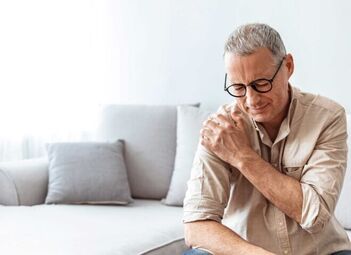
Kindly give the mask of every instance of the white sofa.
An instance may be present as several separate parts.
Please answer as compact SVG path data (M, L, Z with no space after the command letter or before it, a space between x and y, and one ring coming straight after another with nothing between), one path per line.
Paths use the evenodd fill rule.
M145 106L109 105L103 109L96 140L101 141L114 141L118 139L125 139L125 161L128 172L129 185L134 202L127 205L84 205L44 204L48 191L48 160L44 158L5 163L0 163L0 254L8 255L12 254L89 255L121 255L146 254L150 255L173 254L180 254L187 249L183 238L182 207L164 205L161 201L167 194L172 174L176 149L176 133L177 111L176 106Z
M113 141L121 138L125 140L125 158L131 192L134 202L127 205L52 205L44 204L48 189L48 160L44 158L5 163L0 163L0 254L12 254L91 255L129 255L138 254L161 255L180 254L187 249L183 238L182 207L169 206L160 201L167 195L173 171L177 142L176 134L177 120L177 111L175 106L108 106L103 112L96 140L103 141ZM348 170L344 187L336 212L338 218L345 227L351 228L351 174ZM351 231L347 232L351 239Z

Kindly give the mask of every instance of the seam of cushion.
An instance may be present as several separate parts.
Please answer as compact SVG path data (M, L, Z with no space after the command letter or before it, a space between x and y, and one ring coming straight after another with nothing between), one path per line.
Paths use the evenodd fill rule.
M20 205L19 201L20 203L20 201L18 192L17 187L14 180L2 169L0 167L0 173L2 173L9 182L10 183L12 183L14 191L15 191L16 199L16 201L15 201L17 205Z
M166 242L160 245L158 245L154 247L140 253L137 254L140 255L146 255L148 253L156 250L176 242L184 240L184 237L179 237L181 238L177 238L171 241Z

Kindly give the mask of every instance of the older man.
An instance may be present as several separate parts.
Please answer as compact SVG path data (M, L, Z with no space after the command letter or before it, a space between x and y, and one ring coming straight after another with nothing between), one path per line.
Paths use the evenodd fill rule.
M226 73L224 89L236 99L234 103L223 106L205 122L201 131L201 140L194 161L184 205L185 236L187 244L193 248L184 254L300 254L351 254L351 245L346 233L334 216L334 210L341 190L347 162L347 137L345 112L342 106L324 97L302 92L290 84L289 80L294 70L294 63L292 55L286 53L285 47L277 31L265 24L247 24L236 29L231 35L226 43L224 56Z

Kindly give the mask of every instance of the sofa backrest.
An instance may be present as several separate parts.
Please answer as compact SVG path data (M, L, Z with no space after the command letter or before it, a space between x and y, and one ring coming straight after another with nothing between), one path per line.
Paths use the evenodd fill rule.
M107 105L102 107L97 132L97 140L111 142L121 138L125 141L125 157L128 173L128 177L132 195L135 198L160 199L166 196L169 186L173 169L176 147L176 125L177 117L176 106L130 105Z
M9 162L0 162L0 205L35 205L44 203L47 192L48 184L48 161L46 157L39 158Z

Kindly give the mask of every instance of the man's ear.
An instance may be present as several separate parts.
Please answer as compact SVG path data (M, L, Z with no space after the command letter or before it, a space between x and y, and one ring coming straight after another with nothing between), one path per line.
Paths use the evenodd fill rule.
M289 53L288 53L285 58L285 64L287 72L288 78L290 78L294 71L294 63L293 56Z

